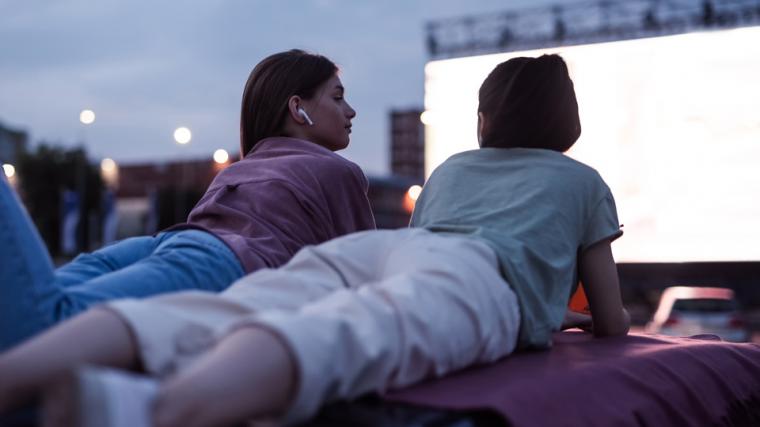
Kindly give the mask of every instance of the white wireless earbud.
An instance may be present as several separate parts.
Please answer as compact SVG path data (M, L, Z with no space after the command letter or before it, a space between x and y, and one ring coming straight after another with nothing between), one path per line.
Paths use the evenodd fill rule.
M311 120L309 116L303 109L299 107L297 110L298 114L302 116L305 121L311 126L315 125L314 124L312 120Z

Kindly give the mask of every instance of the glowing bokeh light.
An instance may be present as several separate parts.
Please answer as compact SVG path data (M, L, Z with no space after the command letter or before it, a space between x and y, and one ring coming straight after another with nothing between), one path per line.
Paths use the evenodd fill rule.
M112 188L118 187L119 176L119 172L117 163L113 160L109 158L106 158L101 161L100 166L101 172L101 176L106 185Z
M192 138L192 134L190 130L186 127L180 127L175 130L173 135L176 142L180 144L186 144L190 142Z
M115 161L109 158L106 158L101 161L100 168L101 166L101 171L105 173L111 173L116 170L116 165Z
M422 187L419 185L413 185L408 189L407 194L413 201L417 200L422 191Z
M420 121L425 125L432 125L433 123L434 117L434 113L430 111L423 111L420 115Z
M7 163L2 165L3 170L6 177L10 179L14 177L16 173L15 168L12 164L7 164Z
M79 118L81 123L87 125L92 124L95 120L95 114L92 110L86 109L80 112Z
M214 161L218 164L222 164L226 163L229 159L229 155L227 151L223 149L218 149L213 153L213 157Z

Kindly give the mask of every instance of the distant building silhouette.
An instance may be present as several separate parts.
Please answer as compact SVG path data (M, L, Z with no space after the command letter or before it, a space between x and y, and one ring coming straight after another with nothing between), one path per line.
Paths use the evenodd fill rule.
M424 127L420 118L422 109L410 109L406 110L394 110L390 112L391 156L391 175L410 178L421 182L424 178Z
M421 180L397 176L368 176L369 183L368 196L376 222L377 229L386 229L403 228L409 225L411 214L414 208L415 200L410 197L409 190L411 186L423 184Z
M150 234L180 222L184 222L191 209L198 201L219 171L232 162L237 161L236 157L224 164L218 164L209 159L119 165L118 181L115 204L120 223L116 232L117 238L146 233Z
M146 163L119 165L119 181L117 197L122 198L147 197L151 191L166 189L181 190L192 190L205 191L222 166L215 163L210 159L190 160L159 163Z
M119 180L115 204L119 219L119 229L115 232L118 238L147 233L154 233L174 224L185 220L191 208L196 204L216 175L225 165L220 165L206 159L158 163L147 163L119 165ZM407 227L414 202L408 194L409 186L422 183L422 178L399 176L380 177L368 176L369 186L368 196L379 228ZM422 176L422 162L419 160L418 173ZM421 146L416 156L421 156ZM229 161L238 161L237 156ZM415 116L419 122L419 112Z

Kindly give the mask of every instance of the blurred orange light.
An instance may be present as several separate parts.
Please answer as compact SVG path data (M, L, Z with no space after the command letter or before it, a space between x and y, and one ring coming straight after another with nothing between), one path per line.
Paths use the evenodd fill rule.
M407 193L408 197L412 199L414 201L416 201L421 193L422 189L423 188L419 185L413 185L408 189Z
M413 212L416 202L422 190L422 187L418 185L412 185L407 191L404 196L403 207L404 211L410 214Z

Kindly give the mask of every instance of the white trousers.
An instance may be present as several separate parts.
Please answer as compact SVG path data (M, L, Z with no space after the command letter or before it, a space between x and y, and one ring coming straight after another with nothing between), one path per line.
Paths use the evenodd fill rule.
M339 399L352 398L367 392L403 387L430 377L437 377L474 364L494 361L512 352L516 345L520 316L515 295L499 273L496 255L488 245L475 239L448 234L440 235L421 229L404 229L356 233L316 246L304 248L281 269L262 270L242 278L221 294L192 291L165 295L143 300L122 300L109 305L129 323L139 344L141 357L148 372L161 376L171 374L194 360L231 330L252 325L267 328L282 338L294 355L298 371L298 391L284 421L288 423L301 421L313 415L323 403Z

